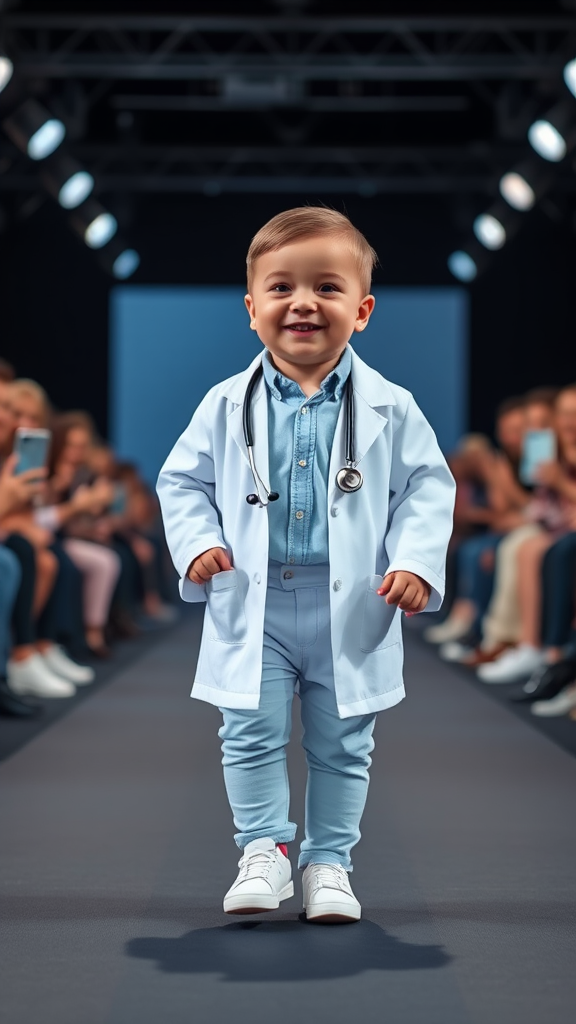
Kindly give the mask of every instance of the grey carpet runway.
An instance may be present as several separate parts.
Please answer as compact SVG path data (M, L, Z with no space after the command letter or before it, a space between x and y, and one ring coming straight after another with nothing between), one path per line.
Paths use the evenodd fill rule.
M574 1019L576 1000L576 814L576 759L464 680L461 671L438 662L418 640L408 638L407 669L408 700L379 718L371 791L352 881L365 910L361 924L340 927L312 926L300 920L298 898L283 904L281 913L246 919L228 918L221 912L221 896L235 875L237 855L219 767L216 709L186 699L198 642L198 609L108 684L0 765L1 894L0 1019L7 1024L166 1024L308 1022L320 1024L563 1024ZM301 821L304 760L296 743L291 750L294 812Z

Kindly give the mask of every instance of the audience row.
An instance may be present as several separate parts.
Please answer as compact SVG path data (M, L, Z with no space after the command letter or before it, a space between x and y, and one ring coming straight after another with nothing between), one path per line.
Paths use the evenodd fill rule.
M80 411L55 415L43 387L31 380L17 379L12 367L0 359L0 713L23 717L38 714L43 698L66 698L95 678L94 668L80 662L109 657L112 640L138 634L142 615L165 623L177 615L169 600L171 579L156 498L131 463L118 461L110 448L98 438L90 415ZM47 468L18 472L19 455L14 451L15 439L22 440L22 429L49 431L49 455Z
M503 402L497 414L495 429L497 448L483 435L467 435L449 461L457 483L455 527L448 558L450 587L444 622L424 630L425 639L439 647L440 657L470 667L485 684L510 684L509 699L529 703L534 716L569 715L576 720L576 384L559 389L542 388Z

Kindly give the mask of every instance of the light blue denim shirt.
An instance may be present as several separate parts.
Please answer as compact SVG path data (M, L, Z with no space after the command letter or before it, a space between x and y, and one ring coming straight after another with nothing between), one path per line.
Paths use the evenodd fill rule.
M347 346L338 364L323 380L319 391L307 399L299 384L283 375L273 365L268 351L263 358L264 377L267 384L270 488L279 492L279 499L268 506L269 528L269 558L280 562L292 564L320 564L329 562L327 508L328 475L331 450L345 384L351 369L351 353Z

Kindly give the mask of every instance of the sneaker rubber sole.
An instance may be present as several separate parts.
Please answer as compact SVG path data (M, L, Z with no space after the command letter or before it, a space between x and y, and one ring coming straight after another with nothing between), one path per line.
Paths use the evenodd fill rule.
M294 888L292 880L277 894L266 895L262 894L247 894L225 897L223 905L224 912L229 914L246 915L262 913L279 909L279 903L294 896Z
M361 916L361 906L352 907L348 904L343 904L335 901L320 904L314 908L304 908L307 920L319 923L352 923L360 920Z

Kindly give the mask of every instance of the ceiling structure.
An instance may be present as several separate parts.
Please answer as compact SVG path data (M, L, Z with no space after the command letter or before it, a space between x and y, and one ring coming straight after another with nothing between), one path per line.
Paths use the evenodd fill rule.
M171 14L160 13L160 3L123 4L127 13L118 13L108 4L54 5L59 13L45 13L46 4L21 3L0 5L1 42L16 66L13 83L0 100L4 107L16 97L36 96L67 124L69 151L95 174L99 194L199 192L204 194L273 192L450 195L458 193L493 195L500 175L527 154L526 129L563 94L562 68L576 53L576 11L571 3L505 5L481 4L484 13L449 13L451 6L462 12L463 5L439 5L440 15L381 13L388 4L354 4L355 16L341 14L353 4L272 0L253 5L171 3ZM30 192L38 188L37 169L4 137L0 137L0 192ZM569 163L558 172L557 188L571 192L576 179ZM516 6L533 13L513 13Z

